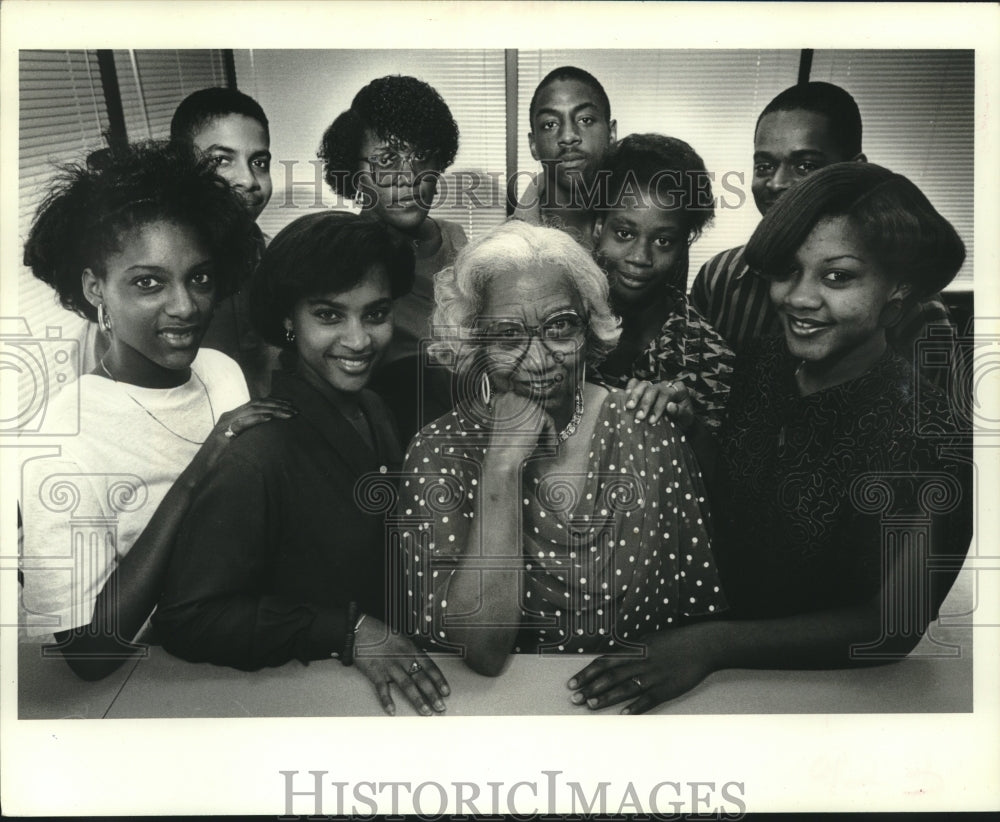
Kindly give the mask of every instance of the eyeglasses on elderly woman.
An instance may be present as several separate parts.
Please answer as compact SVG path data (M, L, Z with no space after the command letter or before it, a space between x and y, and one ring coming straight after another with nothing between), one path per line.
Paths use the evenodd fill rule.
M509 351L523 351L529 347L532 338L537 336L544 346L551 348L563 348L567 344L577 343L584 338L588 320L575 310L559 310L542 320L540 324L530 325L518 318L478 318L475 325L475 337L482 344Z

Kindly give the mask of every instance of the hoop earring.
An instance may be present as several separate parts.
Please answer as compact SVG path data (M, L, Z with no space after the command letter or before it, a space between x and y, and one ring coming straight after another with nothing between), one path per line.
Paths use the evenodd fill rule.
M363 211L368 205L368 197L360 188L356 188L355 194L351 204L352 210Z
M285 333L285 340L290 343L295 341L296 336L294 330L291 328L286 328Z
M490 408L492 404L493 394L492 385L487 374L483 374L480 384L480 397L485 407Z
M97 317L99 328L106 333L110 335L112 331L112 325L108 314L104 307L104 303L99 303L97 307Z

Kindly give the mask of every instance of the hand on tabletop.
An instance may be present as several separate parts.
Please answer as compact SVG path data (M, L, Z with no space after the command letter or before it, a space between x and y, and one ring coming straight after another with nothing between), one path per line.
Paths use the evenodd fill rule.
M430 657L416 648L410 640L403 636L390 634L384 622L367 615L357 631L355 639L355 665L373 682L382 707L388 715L395 715L396 709L390 690L392 684L398 687L418 712L425 716L446 711L443 697L450 695L450 688L444 676Z
M648 711L663 702L679 696L692 689L717 668L706 643L699 638L694 626L687 628L673 628L645 637L646 653L644 658L612 656L604 656L593 661L569 680L568 685L574 692L571 698L573 703L597 710L619 703L631 700L619 713L626 714L639 714Z

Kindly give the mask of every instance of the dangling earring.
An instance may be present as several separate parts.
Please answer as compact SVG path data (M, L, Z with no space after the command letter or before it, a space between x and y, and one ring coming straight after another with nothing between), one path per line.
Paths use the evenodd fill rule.
M296 336L293 328L290 327L285 329L285 340L290 343L294 342Z
M359 212L364 210L368 204L368 199L365 193L359 188L357 188L353 199L351 203L351 210Z
M490 408L492 403L493 395L492 385L487 374L483 374L480 384L480 397L485 407Z
M112 331L112 327L109 315L105 309L103 303L99 303L97 307L97 316L99 328L106 333L110 335Z

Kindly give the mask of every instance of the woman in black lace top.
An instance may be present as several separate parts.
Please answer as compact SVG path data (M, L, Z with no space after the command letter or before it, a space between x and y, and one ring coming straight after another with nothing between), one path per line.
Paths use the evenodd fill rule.
M595 708L633 699L625 712L640 712L689 690L711 672L724 668L838 668L902 659L915 647L947 595L969 546L972 526L971 435L958 407L934 387L914 377L914 369L886 345L886 332L912 302L943 289L956 275L966 254L961 239L910 180L870 163L844 163L821 169L779 202L764 219L746 247L749 264L770 280L770 296L782 321L783 337L762 340L738 359L724 427L717 445L712 500L720 574L732 608L726 618L664 633L649 643L647 657L627 664L600 658L572 679L573 701Z

